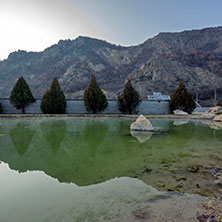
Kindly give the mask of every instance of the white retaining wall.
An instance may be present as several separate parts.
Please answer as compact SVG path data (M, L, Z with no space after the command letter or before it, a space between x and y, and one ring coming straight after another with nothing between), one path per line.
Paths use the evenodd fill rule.
M160 101L162 102L154 101L142 101L139 107L138 112L140 114L168 114L170 113L169 106L169 102L167 101ZM67 100L67 104L66 113L69 114L84 114L88 113L85 108L83 100ZM0 99L0 103L2 104L2 113L5 114L16 114L21 113L21 110L17 110L12 104L11 106L9 99ZM25 110L27 114L38 114L42 113L40 108L41 100L36 100L36 102L31 104L27 106ZM119 114L120 112L118 109L118 102L116 101L108 101L108 105L107 109L103 112L101 113L108 114Z

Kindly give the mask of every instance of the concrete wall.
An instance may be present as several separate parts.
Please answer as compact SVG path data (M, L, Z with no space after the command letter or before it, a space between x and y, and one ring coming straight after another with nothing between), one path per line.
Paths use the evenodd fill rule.
M139 113L144 114L166 114L170 113L169 106L169 102L165 101L161 102L155 101L143 101L140 105L139 109ZM67 100L67 106L66 113L69 114L84 114L88 112L85 109L84 102L83 100ZM15 107L11 105L9 99L0 99L0 102L2 105L3 112L1 113L8 114L14 114L21 113L21 110L17 110ZM40 108L41 100L36 100L36 102L29 105L25 109L27 114L38 114L42 113ZM118 102L116 101L108 101L108 106L106 110L102 113L109 114L119 114L120 112L118 109Z

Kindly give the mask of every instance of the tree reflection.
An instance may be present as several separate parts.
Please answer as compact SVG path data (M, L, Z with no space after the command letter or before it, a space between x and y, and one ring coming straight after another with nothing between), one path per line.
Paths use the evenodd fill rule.
M50 146L50 147L55 155L57 154L60 148L60 146L65 137L66 133L66 122L63 120L48 120L50 121L45 121L41 122L40 127L43 135L46 140Z
M11 140L17 151L22 157L26 152L35 133L35 129L33 129L28 123L18 122L10 131L10 136Z
M88 121L86 125L84 131L84 139L88 146L89 146L90 150L90 155L94 157L97 150L99 146L103 141L107 133L108 129L107 125L105 123L98 121Z

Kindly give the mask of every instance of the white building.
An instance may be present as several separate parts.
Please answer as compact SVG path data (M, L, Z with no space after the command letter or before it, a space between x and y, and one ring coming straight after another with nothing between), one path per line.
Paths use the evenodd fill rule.
M168 95L162 95L161 92L153 92L153 95L148 95L147 97L148 101L170 101L170 96Z

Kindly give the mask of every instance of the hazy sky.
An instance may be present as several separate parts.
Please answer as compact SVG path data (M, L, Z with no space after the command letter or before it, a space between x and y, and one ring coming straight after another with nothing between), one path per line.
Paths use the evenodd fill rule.
M80 35L93 37L106 40L110 42L122 45L134 45L142 42L148 38L153 36L160 32L169 31L179 31L187 29L196 29L211 26L217 26L222 25L222 0L0 0L0 59L6 59L9 53L21 49L31 51L39 51L56 43L61 39L74 39Z

